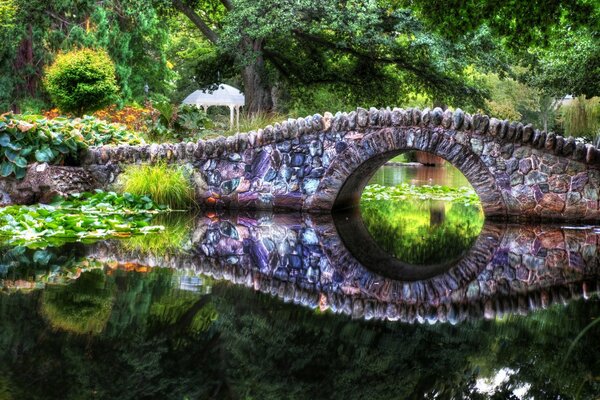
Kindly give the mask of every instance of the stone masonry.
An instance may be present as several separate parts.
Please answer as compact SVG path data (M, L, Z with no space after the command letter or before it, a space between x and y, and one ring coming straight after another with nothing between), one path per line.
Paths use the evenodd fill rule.
M198 202L205 208L279 210L296 210L323 212L357 205L361 194L370 177L381 165L394 156L408 150L420 150L442 157L460 170L473 186L481 200L486 217L502 219L508 218L600 221L599 199L600 177L600 150L573 138L567 138L535 129L530 125L500 120L483 115L469 115L459 109L455 111L407 109L359 109L350 113L325 114L290 120L252 132L189 143L91 148L84 158L83 164L103 186L113 183L125 164L161 161L186 165L195 184Z

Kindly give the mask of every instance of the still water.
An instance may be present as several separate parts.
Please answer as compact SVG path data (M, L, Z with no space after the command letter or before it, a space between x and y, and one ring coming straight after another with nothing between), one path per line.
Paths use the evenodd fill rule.
M0 399L219 399L240 398L273 399L508 398L512 396L538 398L596 398L600 393L600 335L598 290L600 229L595 227L496 224L483 220L473 206L424 202L414 209L402 204L387 208L380 204L333 216L258 213L179 215L164 220L167 234L85 244L75 243L42 249L0 248ZM397 173L417 180L421 172L411 169Z

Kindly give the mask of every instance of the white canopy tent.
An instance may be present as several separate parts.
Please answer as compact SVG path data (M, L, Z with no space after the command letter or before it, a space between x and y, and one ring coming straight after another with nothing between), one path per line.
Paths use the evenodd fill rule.
M211 93L207 90L197 90L192 93L183 100L183 104L195 105L197 107L202 107L206 113L209 106L228 106L230 109L230 128L233 129L234 119L234 110L236 113L237 128L239 131L239 115L240 107L245 106L245 96L237 89L226 84L220 84L217 89Z

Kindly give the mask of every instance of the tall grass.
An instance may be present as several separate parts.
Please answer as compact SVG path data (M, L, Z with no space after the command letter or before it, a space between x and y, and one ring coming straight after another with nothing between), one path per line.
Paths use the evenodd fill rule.
M172 209L186 209L196 206L195 200L194 191L187 174L182 167L170 166L164 163L159 163L152 165L146 164L128 166L119 178L119 186L122 191L138 195L147 195L156 203L169 206Z
M573 99L571 103L563 107L562 115L565 132L568 136L583 137L594 140L600 131L600 98L596 97L588 99L584 96L580 96Z

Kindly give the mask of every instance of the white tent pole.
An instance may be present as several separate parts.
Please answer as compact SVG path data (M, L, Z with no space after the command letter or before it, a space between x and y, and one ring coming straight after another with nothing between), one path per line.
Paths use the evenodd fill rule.
M234 122L234 108L233 106L229 106L230 108L230 129L233 130Z
M239 133L239 120L240 106L238 106L236 107L237 111L237 130Z

